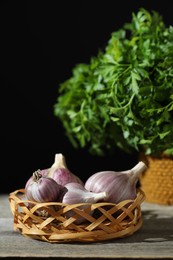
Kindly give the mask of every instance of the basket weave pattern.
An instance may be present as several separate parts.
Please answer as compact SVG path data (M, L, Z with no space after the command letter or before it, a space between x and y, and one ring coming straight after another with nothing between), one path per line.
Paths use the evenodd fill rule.
M173 159L169 157L164 156L160 158L154 158L150 156L146 156L142 158L148 166L148 168L143 174L140 179L141 187L145 193L146 197L146 201L151 202L168 205L173 205Z
M93 204L89 203L85 203L69 205L56 202L43 203L39 203L28 201L24 198L24 189L13 191L9 196L10 207L14 217L14 229L19 231L25 236L31 238L45 241L53 243L56 242L67 242L72 241L89 242L93 242L123 237L131 235L141 227L142 223L141 204L145 199L145 195L143 191L139 189L136 199L123 201L118 204L108 203L97 203ZM81 224L77 224L81 219L84 220ZM67 214L71 215L67 218Z

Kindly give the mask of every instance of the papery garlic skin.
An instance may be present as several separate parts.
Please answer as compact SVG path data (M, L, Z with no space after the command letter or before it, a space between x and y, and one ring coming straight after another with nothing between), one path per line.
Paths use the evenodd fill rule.
M32 201L41 202L53 202L58 200L58 196L60 195L61 187L60 185L59 185L51 178L43 176L38 172L37 171L33 173L32 179L33 180L28 183L26 183L25 190L25 194L27 199Z
M84 186L86 190L94 192L102 192L104 191L108 193L108 197L105 201L113 203L119 203L119 202L127 199L132 200L136 199L137 193L136 184L139 179L140 175L145 171L147 167L143 162L139 162L139 163L132 168L132 169L125 171L118 172L114 171L106 171L98 172L89 177L86 182Z
M64 155L60 153L55 155L55 159L54 163L50 168L47 176L52 178L59 184L63 186L64 186L68 183L72 182L76 182L82 184L84 187L84 184L80 178L76 175L71 172L67 167Z

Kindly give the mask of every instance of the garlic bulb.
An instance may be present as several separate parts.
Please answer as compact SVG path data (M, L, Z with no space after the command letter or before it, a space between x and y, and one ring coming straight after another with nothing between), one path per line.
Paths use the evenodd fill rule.
M80 178L74 174L68 169L66 164L65 157L64 158L63 154L60 153L55 155L55 159L54 163L50 168L47 176L52 178L59 184L63 186L64 186L68 183L72 182L76 182L81 184L84 185L84 184Z
M104 171L98 172L89 177L86 182L84 186L86 190L93 192L102 192L104 191L108 193L108 197L106 199L107 202L118 203L121 201L128 199L135 199L137 195L136 187L137 181L138 181L141 174L146 170L147 166L141 161L131 169L130 170L115 172L117 171Z
M29 182L26 183L25 188L25 194L27 199L32 201L41 202L46 202L57 201L58 199L59 193L60 195L61 186L59 185L51 178L46 177L41 174L40 175L40 171L37 171L33 173L32 180L30 178Z
M99 201L102 201L107 198L107 194L106 192L102 192L96 193L87 191L83 186L82 184L78 183L69 183L65 185L65 187L67 190L62 199L62 203L69 204L88 203L95 203ZM85 220L86 219L82 217L78 217L75 221L75 224L80 224L84 222ZM68 218L74 216L74 212L70 211L69 211L65 213L65 216ZM81 210L87 207L87 205L83 205L79 207ZM90 215L92 215L94 211L92 211L91 210Z
M46 177L48 173L48 170L50 169L45 169L41 170L39 169L36 171L39 175L44 176ZM25 190L26 189L28 185L32 182L33 182L33 174L28 180L25 186Z

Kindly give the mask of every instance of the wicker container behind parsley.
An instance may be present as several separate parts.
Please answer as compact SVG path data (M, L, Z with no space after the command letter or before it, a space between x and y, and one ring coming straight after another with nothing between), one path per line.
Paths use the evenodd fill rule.
M142 8L136 13L132 13L132 19L130 23L126 23L117 31L113 32L104 51L99 52L97 56L92 58L89 64L77 64L74 69L71 77L61 84L58 97L54 109L55 116L61 120L68 136L74 146L87 147L90 152L100 155L117 147L126 152L137 151L146 155L159 158L166 155L173 156L173 26L166 27L161 15L154 11L150 12ZM173 193L170 194L172 202Z

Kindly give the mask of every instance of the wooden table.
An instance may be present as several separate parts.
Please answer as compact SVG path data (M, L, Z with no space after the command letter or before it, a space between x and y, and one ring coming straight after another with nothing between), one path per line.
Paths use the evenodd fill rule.
M13 230L13 219L8 200L8 195L0 195L0 258L12 259L16 258L35 259L43 259L47 258L56 259L99 259L167 259L173 259L173 206L166 206L148 203L144 202L142 205L143 219L143 225L141 229L129 237L96 243L59 243L53 244L28 238L25 237L18 232Z

